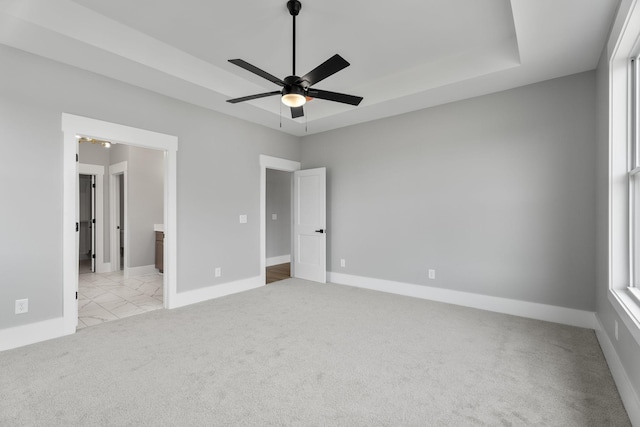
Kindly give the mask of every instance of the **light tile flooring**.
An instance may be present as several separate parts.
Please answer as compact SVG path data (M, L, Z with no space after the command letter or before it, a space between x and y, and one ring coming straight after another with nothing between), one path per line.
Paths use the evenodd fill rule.
M97 324L159 309L163 307L163 276L157 273L124 279L123 272L79 274L78 311L79 316L78 323L78 329Z

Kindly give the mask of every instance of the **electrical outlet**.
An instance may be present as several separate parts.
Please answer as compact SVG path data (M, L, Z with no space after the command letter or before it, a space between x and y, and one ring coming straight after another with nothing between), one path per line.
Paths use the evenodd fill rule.
M614 322L615 328L614 328L615 330L615 338L617 342L618 340L618 324L617 320L614 320L615 324Z
M239 216L239 222L242 224L247 223L248 219L247 220L247 215L244 214Z
M215 277L221 277L221 269L222 268L219 267L215 268Z
M436 273L435 269L429 269L428 272L428 277L430 280L434 280L436 277Z
M275 214L272 214L272 220L277 220L277 214L273 213Z
M23 314L28 312L28 299L21 299L15 301L15 314Z
M346 267L346 261L345 259L341 259L340 261L340 265L342 268Z

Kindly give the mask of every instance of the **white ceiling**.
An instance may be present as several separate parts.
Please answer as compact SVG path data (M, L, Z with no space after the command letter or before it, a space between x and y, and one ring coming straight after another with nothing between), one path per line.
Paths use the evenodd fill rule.
M292 21L284 0L0 0L0 43L104 75L169 96L298 136L329 130L592 69L596 66L619 0L302 0L302 9L297 19L297 74L302 76L337 52L352 65L313 87L365 97L358 107L316 99L305 105L306 117L293 120L277 96L238 104L226 103L225 99L278 90L277 86L226 61L238 57L282 79L292 73Z

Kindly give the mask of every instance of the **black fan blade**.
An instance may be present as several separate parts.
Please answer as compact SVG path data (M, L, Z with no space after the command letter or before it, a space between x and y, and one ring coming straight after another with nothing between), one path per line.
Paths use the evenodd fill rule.
M305 75L299 80L307 87L311 86L319 82L345 68L351 64L337 54L332 57Z
M298 107L291 107L291 111L292 117L293 119L304 116L304 110L302 106Z
M229 62L268 80L280 86L285 86L285 83L280 79L256 67L241 59L230 59Z
M272 91L274 92L270 92L253 95L232 99L227 100L227 102L233 103L237 103L265 97L281 94L281 91Z
M339 93L316 89L308 89L308 96L321 99L333 101L352 105L357 106L364 99L361 97Z

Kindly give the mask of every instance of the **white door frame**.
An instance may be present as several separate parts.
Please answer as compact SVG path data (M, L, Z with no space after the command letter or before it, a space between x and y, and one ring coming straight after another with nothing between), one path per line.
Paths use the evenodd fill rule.
M63 304L63 334L75 334L78 318L78 310L76 296L78 288L78 236L76 231L78 192L78 143L76 135L79 135L164 151L164 218L165 234L164 257L164 308L172 308L176 306L177 254L177 160L178 138L174 136L103 121L66 113L62 113L61 126L64 135L63 148Z
M101 165L78 163L78 174L95 176L95 196L96 200L95 207L95 218L96 222L95 226L95 249L96 273L102 273L110 271L110 265L104 262L104 237L105 225L103 221L104 213L103 214L104 198L104 173L105 167Z
M262 284L266 284L266 169L272 169L288 172L292 172L300 170L301 166L300 162L263 155L259 155L260 171L260 275ZM292 269L292 278L294 273Z
M120 245L115 243L122 243L124 250L123 266L122 267L125 279L129 277L128 264L127 260L128 256L128 214L127 191L128 165L126 161L109 166L109 178L110 216L111 258L111 271L120 271ZM120 228L115 227L119 223L120 207L120 190L117 184L117 175L122 175L124 191L122 198L124 201L124 224L120 224ZM122 228L124 228L124 233L123 242L120 242L120 236Z

